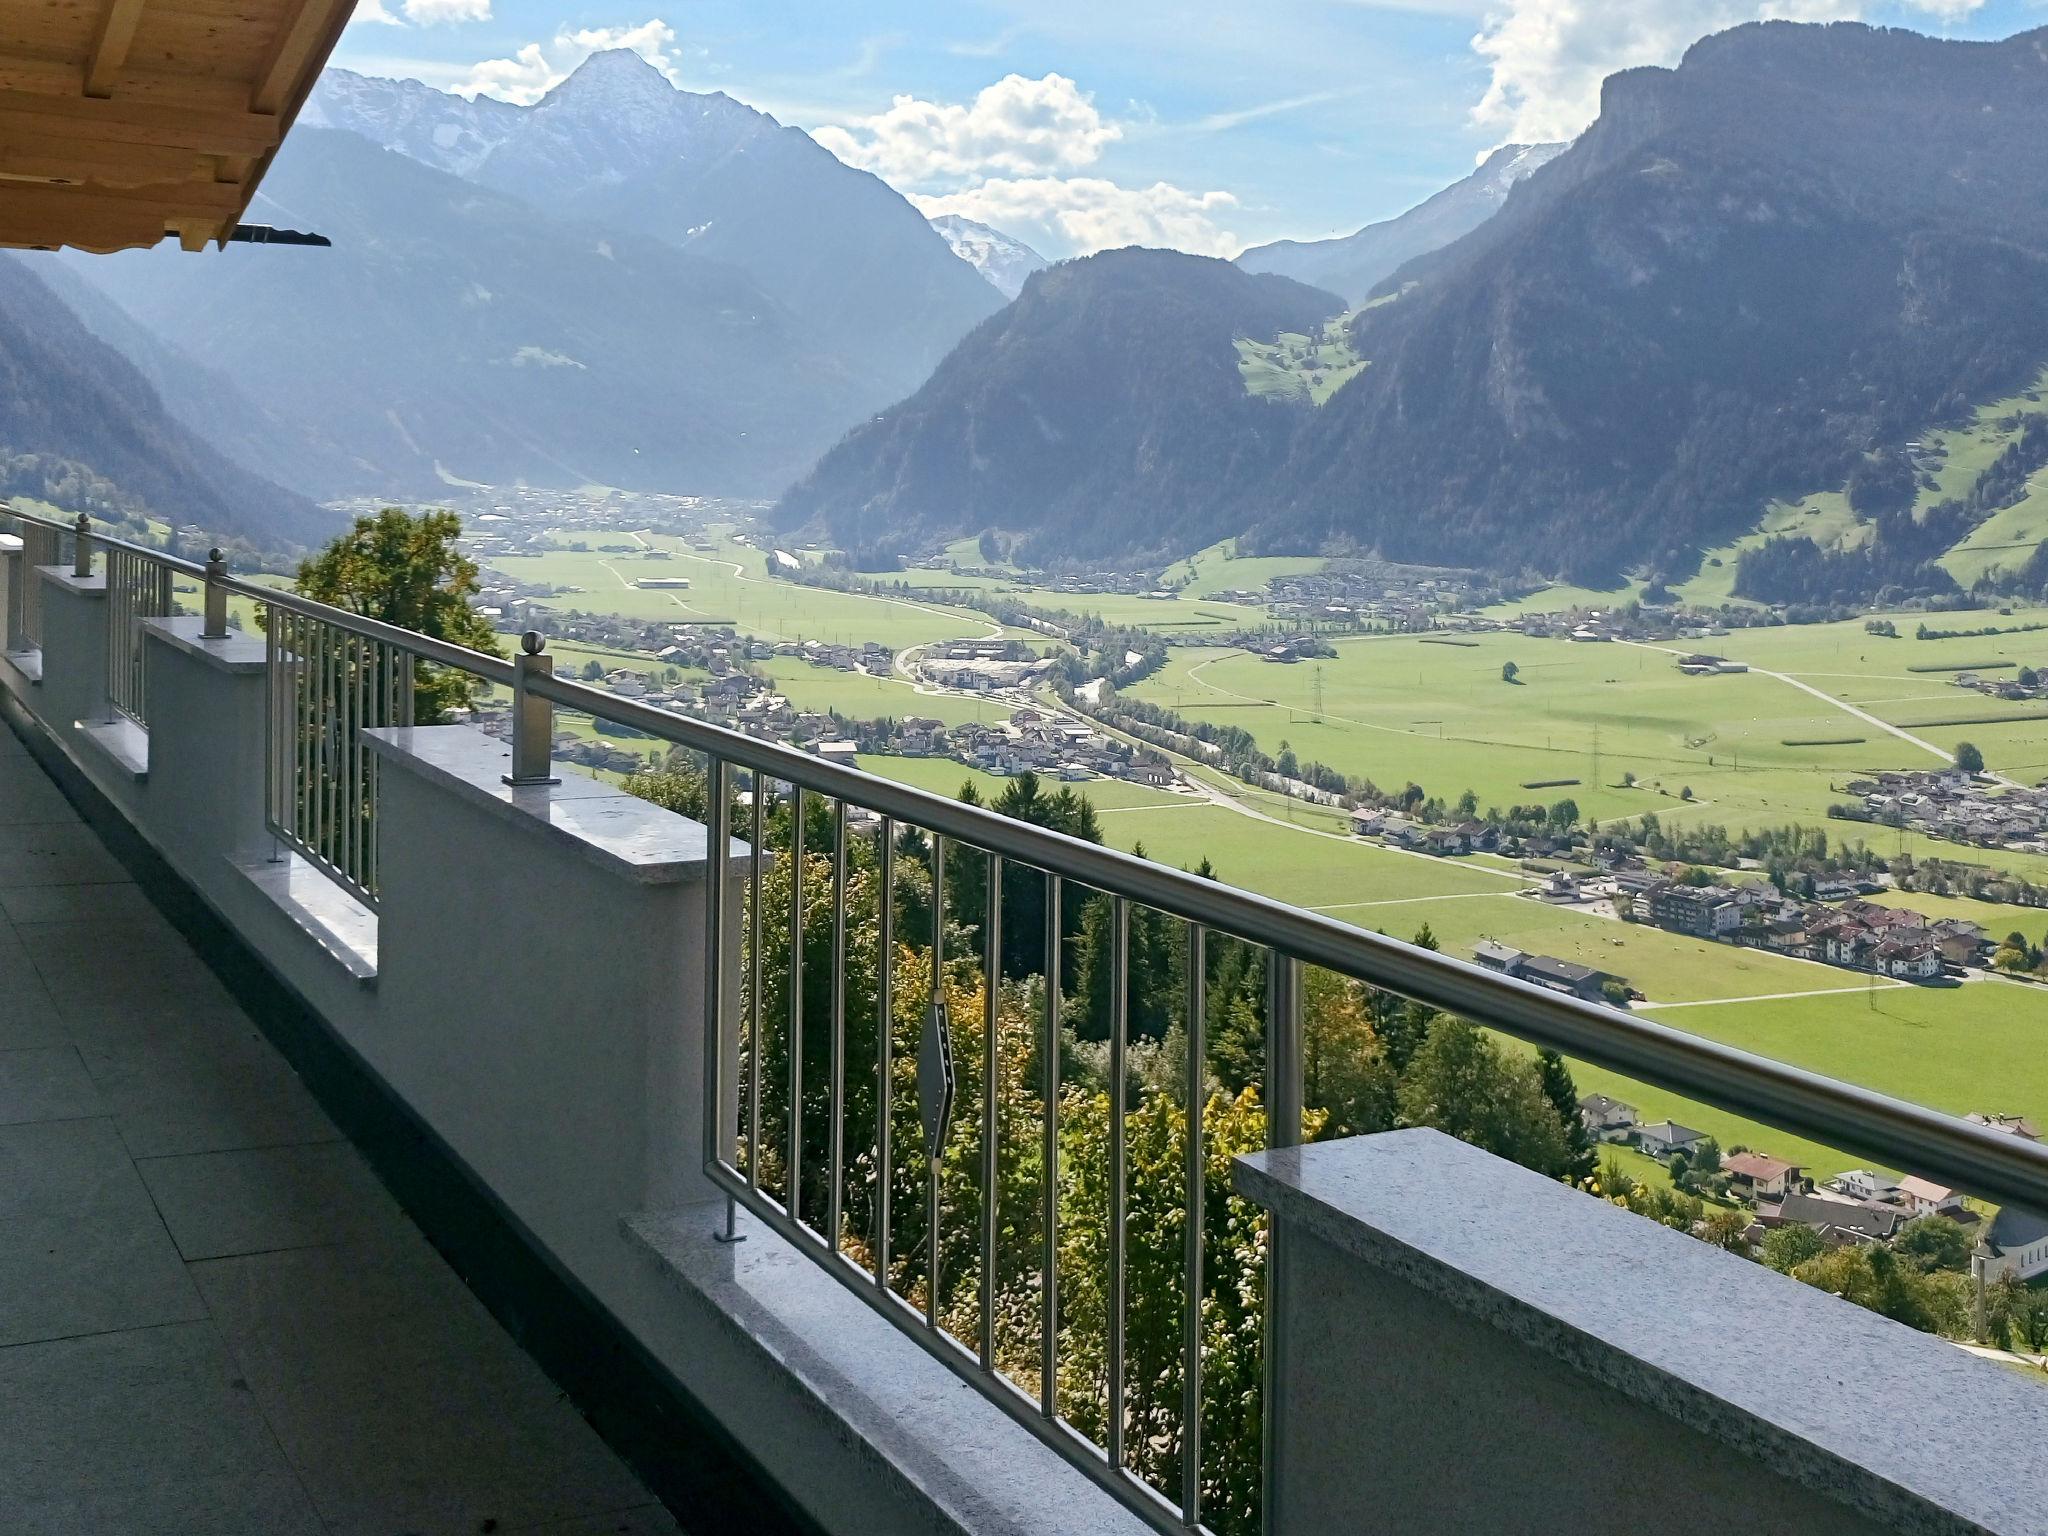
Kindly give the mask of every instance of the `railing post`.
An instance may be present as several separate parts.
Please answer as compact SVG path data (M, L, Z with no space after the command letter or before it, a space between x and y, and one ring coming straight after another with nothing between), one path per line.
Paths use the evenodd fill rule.
M205 578L202 637L209 639L225 638L228 634L227 613L226 563L221 549L213 547L208 556Z
M503 776L506 784L516 786L559 784L552 769L553 704L527 687L531 676L553 677L554 658L544 653L545 638L537 631L527 631L522 638L520 654L515 657L512 711L512 772Z
M1272 950L1269 955L1269 994L1266 1093L1269 1107L1268 1146L1288 1147L1300 1144L1304 1097L1302 1035L1302 968L1299 960Z
M92 576L91 531L91 520L88 514L80 512L74 521L75 539L73 575L81 578Z

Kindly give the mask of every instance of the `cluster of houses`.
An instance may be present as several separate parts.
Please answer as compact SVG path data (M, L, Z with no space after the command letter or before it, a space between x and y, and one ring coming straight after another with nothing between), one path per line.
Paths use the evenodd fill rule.
M1856 800L1832 808L1831 815L1903 828L1934 837L1987 848L2009 847L2042 852L2044 828L2048 828L2048 789L2011 786L1997 791L1958 769L1928 772L1884 772L1848 783L1844 788Z
M953 642L930 648L918 654L917 669L928 682L963 691L988 692L1027 687L1051 672L1053 661L1034 656L1027 647L1010 640L990 639Z
M1966 671L1956 674L1952 680L1954 686L1979 692L1989 697L2015 702L2048 698L2048 678L2034 668L2022 668L2012 676L1993 678L1976 671Z
M1695 937L1716 939L1904 980L1925 981L1941 977L1950 969L1981 964L1991 947L1982 926L1961 918L1931 918L1918 912L1851 897L1834 905L1789 897L1767 883L1693 885L1650 870L1617 870L1610 876L1617 912L1625 905L1632 919Z
M1570 849L1568 838L1540 835L1514 836L1487 822L1471 819L1453 823L1427 823L1382 807L1368 805L1355 808L1349 816L1354 836L1379 838L1390 847L1442 857L1453 857L1476 853L1498 853L1532 857L1547 857Z
M1435 614L1490 598L1474 584L1470 573L1441 569L1369 564L1273 578L1262 595L1210 594L1226 600L1267 602L1281 616L1323 624L1370 625L1405 631L1425 631L1435 627Z
M1135 749L1068 716L1028 708L1016 710L1006 722L994 725L963 725L940 729L934 733L933 750L998 777L1033 772L1047 778L1074 781L1098 777L1118 778L1153 787L1170 787L1178 777L1170 761L1160 754ZM900 741L895 750L906 751Z
M1830 1246L1889 1242L1910 1222L1929 1215L1951 1220L1976 1233L1975 1253L1987 1282L1995 1283L2009 1274L2024 1282L2048 1274L2048 1218L2012 1206L2001 1209L1987 1222L1957 1191L1917 1176L1892 1177L1865 1169L1852 1170L1820 1183L1809 1177L1802 1166L1761 1152L1745 1151L1721 1156L1719 1167L1730 1197L1752 1208L1755 1218L1750 1237L1757 1242L1772 1229L1789 1225L1806 1225ZM1695 1158L1711 1139L1707 1133L1669 1120L1644 1123L1634 1107L1605 1094L1590 1094L1579 1100L1580 1115L1589 1133L1598 1141L1629 1145L1667 1166L1677 1154ZM2037 1125L2022 1115L1972 1113L1969 1120L1988 1129L2030 1141L2040 1141Z

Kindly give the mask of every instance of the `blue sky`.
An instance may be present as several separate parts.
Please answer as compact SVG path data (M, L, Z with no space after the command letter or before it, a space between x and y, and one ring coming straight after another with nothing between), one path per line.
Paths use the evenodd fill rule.
M1570 137L1596 110L1598 81L1617 67L1674 61L1695 38L1757 16L1862 20L1961 37L1998 37L2048 23L2048 0L949 0L582 0L361 0L334 62L368 73L412 77L441 88L532 101L597 46L633 46L688 90L720 90L811 132L842 157L882 175L931 212L962 212L1011 231L1053 257L1132 241L1226 254L1265 239L1337 234L1398 212L1468 171L1483 151L1504 141Z

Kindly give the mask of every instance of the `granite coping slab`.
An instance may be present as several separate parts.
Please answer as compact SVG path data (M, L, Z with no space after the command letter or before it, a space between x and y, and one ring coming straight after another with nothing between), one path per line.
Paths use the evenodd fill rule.
M234 674L262 673L267 666L265 641L261 636L233 630L224 637L210 638L203 635L204 619L196 614L146 619L142 626L146 634L219 670Z
M688 883L702 879L708 860L706 827L596 779L567 772L553 785L511 786L503 781L511 766L511 745L466 725L376 728L363 733L383 764L414 773L515 824L568 843L594 861L644 884ZM750 852L747 843L729 838L729 867L738 867Z
M1233 1172L1238 1191L1268 1208L1276 1220L1400 1278L1606 1385L1902 1532L2048 1536L2048 1391L1939 1340L1430 1130L1413 1129L1239 1157Z
M70 565L47 565L35 567L41 578L52 583L88 597L105 597L107 590L106 576L98 571L83 577L76 575Z
M716 1326L750 1358L749 1368L774 1374L796 1393L810 1422L923 1505L924 1521L890 1528L893 1536L1144 1536L1157 1528L1127 1508L953 1372L875 1308L866 1281L850 1285L826 1270L843 1260L800 1250L745 1210L733 1217L743 1241L726 1243L713 1236L725 1225L725 1202L721 1200L628 1216L620 1224L626 1240L652 1260L662 1281L711 1312Z

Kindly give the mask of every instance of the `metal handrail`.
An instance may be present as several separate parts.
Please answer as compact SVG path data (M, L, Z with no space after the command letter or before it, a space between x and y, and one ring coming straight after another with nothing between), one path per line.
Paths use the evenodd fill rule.
M363 637L394 645L426 661L466 671L499 686L512 687L515 669L508 661L277 588L230 574L222 574L217 581L229 592L344 628ZM127 541L95 533L91 536L97 546L121 549L159 563L177 574L205 583L210 579L207 565ZM71 532L71 524L28 513L0 501L0 515L63 533Z
M1985 1199L2048 1211L2048 1148L1947 1114L1497 973L1262 896L812 756L799 750L615 696L565 678L534 674L522 684L528 692L566 708L612 720L669 743L917 825L979 850L1055 871L1068 879L1255 943L1669 1091L1879 1162L1933 1177ZM225 576L227 588L510 688L516 681L512 663L241 578ZM123 546L204 582L207 567L140 546ZM14 510L13 517L63 532L69 525Z
M604 716L686 749L704 752L760 774L854 803L988 853L1057 871L1062 877L1273 949L1441 1010L1470 1017L1534 1043L1712 1105L1887 1164L1939 1178L1987 1199L2048 1210L2048 1148L1948 1115L1494 972L1259 895L811 756L798 750L556 678L529 682L530 690L565 707Z

